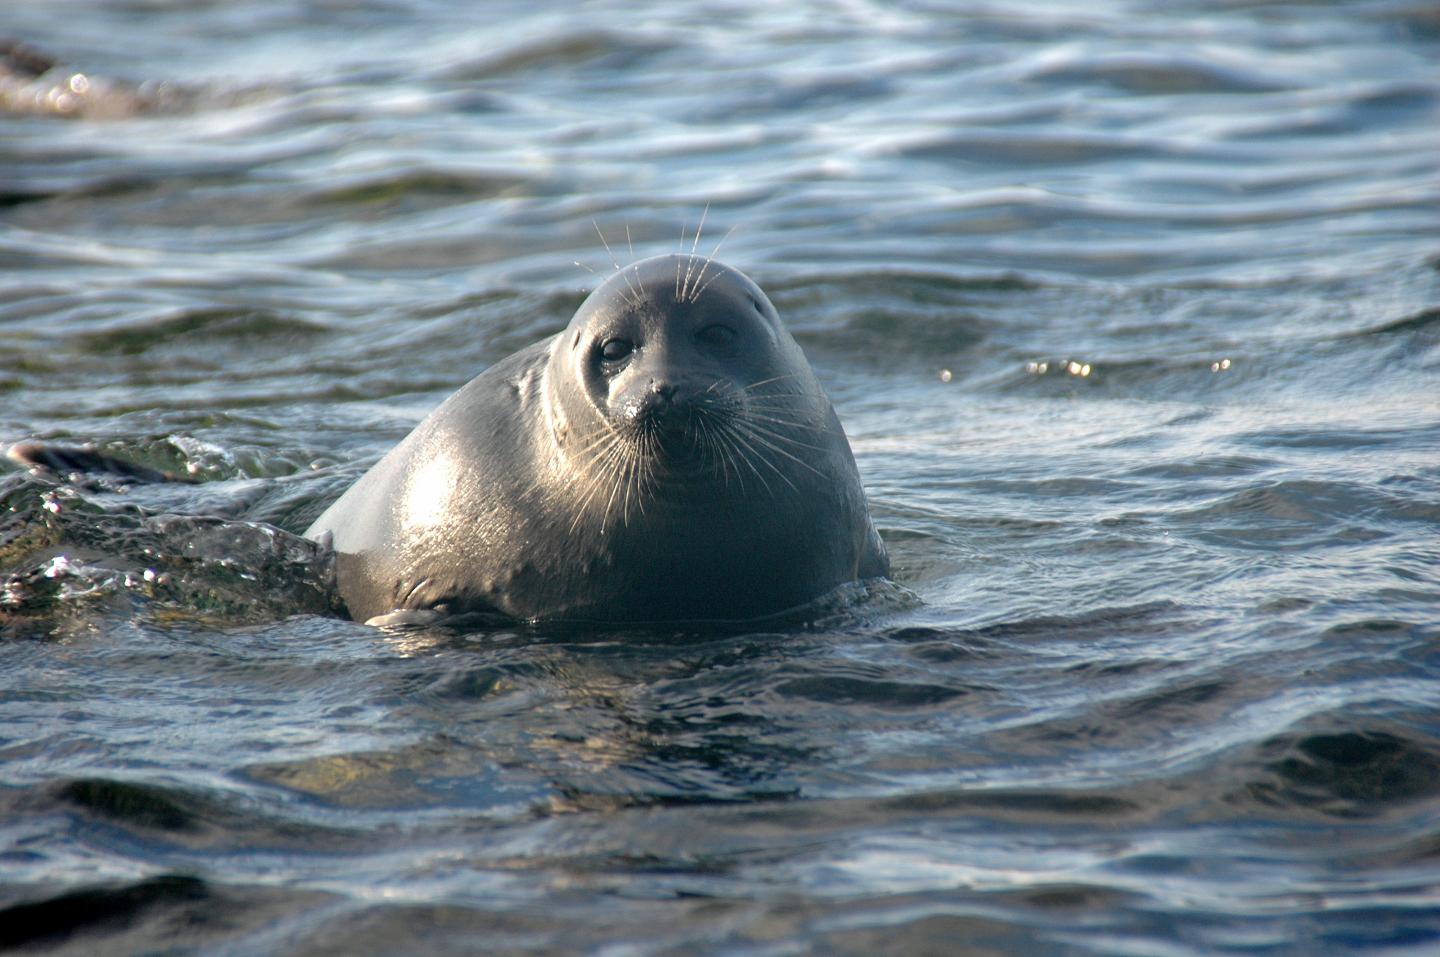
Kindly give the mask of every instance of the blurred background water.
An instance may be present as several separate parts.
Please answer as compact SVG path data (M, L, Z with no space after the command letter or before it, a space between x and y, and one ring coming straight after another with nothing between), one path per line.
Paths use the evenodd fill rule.
M1424 2L902 2L528 3L8 0L0 32L25 43L0 77L0 436L84 442L204 481L137 488L0 471L0 946L78 953L334 954L1421 954L1440 950L1440 12ZM918 601L870 600L786 634L695 635L372 629L335 617L320 556L294 534L443 397L498 358L561 327L591 287L620 262L689 245L703 213L701 242L764 286L815 364L847 428L899 581Z

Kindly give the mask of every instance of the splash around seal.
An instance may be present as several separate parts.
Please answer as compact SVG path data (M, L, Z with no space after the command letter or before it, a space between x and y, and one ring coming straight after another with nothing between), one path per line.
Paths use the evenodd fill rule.
M451 396L317 519L305 535L333 543L340 591L352 616L364 621L399 611L492 612L523 620L653 623L752 620L801 606L847 582L886 575L889 561L869 516L851 450L834 410L805 358L760 287L737 270L701 256L669 255L640 261L614 274L586 299L564 331L500 361Z

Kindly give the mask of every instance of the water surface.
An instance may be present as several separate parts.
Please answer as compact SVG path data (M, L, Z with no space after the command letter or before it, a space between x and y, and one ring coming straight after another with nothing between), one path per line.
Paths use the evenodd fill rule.
M1425 954L1440 946L1440 171L1440 18L1418 3L1047 3L1009 10L978 3L446 4L428 2L166 4L13 1L2 29L70 67L0 78L0 440L81 441L204 481L147 487L0 472L0 944L77 953L914 954ZM388 633L338 618L320 554L294 535L447 394L508 353L556 330L615 263L689 247L704 215L701 242L763 285L811 358L846 425L901 587L836 603L796 630L724 635L437 628Z

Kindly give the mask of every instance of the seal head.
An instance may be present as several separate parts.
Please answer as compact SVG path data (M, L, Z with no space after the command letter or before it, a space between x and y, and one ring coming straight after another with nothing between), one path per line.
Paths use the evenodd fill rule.
M814 443L804 433L826 430L829 405L797 346L783 328L773 306L758 286L735 270L716 263L678 256L647 260L611 278L584 303L551 353L547 371L547 397L556 411L555 437L572 465L593 481L591 489L629 492L637 502L700 491L707 497L744 497L774 481L784 483L787 472L771 459L800 465Z

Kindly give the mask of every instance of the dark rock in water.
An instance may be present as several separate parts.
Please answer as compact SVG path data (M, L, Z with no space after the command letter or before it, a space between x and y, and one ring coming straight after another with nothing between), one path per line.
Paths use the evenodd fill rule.
M164 607L187 618L221 617L235 624L305 613L342 614L333 585L332 555L324 547L270 525L218 517L149 513L132 505L108 507L85 497L69 485L47 481L45 476L16 474L0 478L0 635L44 637L65 633L67 622L77 622L106 608L123 610L136 603Z

